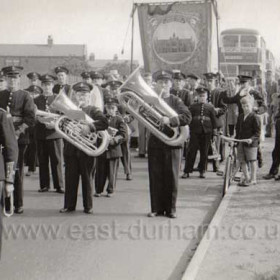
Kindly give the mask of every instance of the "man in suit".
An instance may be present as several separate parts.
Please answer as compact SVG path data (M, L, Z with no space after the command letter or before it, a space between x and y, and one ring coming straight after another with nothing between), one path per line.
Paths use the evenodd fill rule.
M92 187L93 181L92 177L96 164L96 157L89 156L77 148L69 142L65 141L64 149L65 171L65 194L64 207L59 212L64 213L75 211L76 207L78 187L79 185L79 179L81 176L82 182L82 188L84 212L87 214L93 214L92 205ZM81 124L81 133L84 134L90 134L89 133L107 129L108 127L108 122L104 114L96 107L90 105L90 92L92 89L92 85L81 82L73 86L74 95L79 107L89 116L95 121L91 123L84 122L86 123Z
M210 143L212 137L216 137L217 133L216 126L216 113L213 105L206 102L209 94L209 90L201 85L196 91L198 95L198 102L191 105L190 110L192 116L192 120L190 124L190 140L187 158L185 169L184 171L185 173L183 178L188 178L190 173L192 173L197 151L198 149L200 152L200 159L199 168L200 178L205 178L205 173L207 161L208 152Z
M274 80L273 82L272 72L273 71L269 70L267 72L267 78L265 84L265 90L267 93L267 98L268 114L268 118L266 128L266 137L271 137L273 126L273 114L276 113L277 109L274 105L273 102L273 94L278 93L278 85Z
M19 66L9 66L2 69L6 78L7 84L7 89L1 92L0 107L7 111L8 114L11 114L13 121L16 136L18 140L18 145L19 153L17 163L17 167L15 175L15 185L14 198L15 214L23 214L23 198L24 168L24 156L27 146L29 142L29 136L27 128L35 125L35 108L33 100L28 92L20 89L20 75L23 68Z
M60 66L59 66L54 69L57 79L57 83L53 88L53 93L58 94L61 92L65 92L68 97L70 97L71 91L71 87L68 83L67 85L67 80L69 72L69 71L66 67Z
M178 185L179 170L180 168L182 145L178 146L170 146L163 142L155 135L151 133L148 142L148 161L149 181L151 204L151 211L148 215L148 217L154 217L158 215L165 215L170 218L176 218L176 205ZM191 114L180 98L170 94L170 90L172 85L172 74L167 71L159 71L154 74L154 80L156 81L155 90L158 95L174 110L178 113L178 116L172 117L170 118L163 115L160 121L163 129L167 128L166 126L176 127L188 125L191 120Z
M5 193L7 198L13 190L13 186L14 178L13 179L14 171L14 165L17 159L18 155L18 147L12 120L7 118L6 112L0 107L0 204L6 198L1 196ZM2 234L2 205L0 205L0 258L1 256Z
M39 162L39 171L40 187L39 192L47 192L50 188L50 181L49 160L51 167L51 172L53 180L54 189L59 193L64 193L63 173L62 168L62 139L60 135L51 127L49 127L49 121L46 122L45 117L37 117L37 122L35 127L36 131L35 133L37 141L38 154ZM53 89L55 77L47 74L40 77L43 89L43 94L42 94L33 100L38 109L39 110L49 112L49 107L56 97L53 93Z

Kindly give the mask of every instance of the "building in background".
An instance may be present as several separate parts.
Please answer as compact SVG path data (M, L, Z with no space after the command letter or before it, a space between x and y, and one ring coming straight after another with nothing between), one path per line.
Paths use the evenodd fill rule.
M47 44L0 44L0 68L11 65L24 67L24 73L28 73L32 71L35 71L41 74L47 73L51 73L57 65L62 65L67 67L73 70L72 73L74 76L78 74L74 73L80 66L86 63L87 57L87 49L86 45L82 44L55 44L51 35L49 35L47 40ZM25 80L23 75L23 84L25 84ZM73 81L75 81L75 77Z

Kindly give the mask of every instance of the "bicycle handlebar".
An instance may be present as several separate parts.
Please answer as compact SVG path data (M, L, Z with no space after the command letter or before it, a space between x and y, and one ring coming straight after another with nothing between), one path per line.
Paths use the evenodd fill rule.
M222 135L221 134L221 138L228 142L239 142L248 143L249 140L250 140L251 143L251 139L250 138L248 139L238 139L232 138Z

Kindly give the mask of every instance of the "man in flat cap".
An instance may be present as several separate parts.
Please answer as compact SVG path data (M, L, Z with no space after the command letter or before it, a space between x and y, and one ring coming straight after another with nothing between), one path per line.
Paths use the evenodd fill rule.
M71 94L71 87L68 83L67 85L67 80L69 72L69 71L66 67L62 66L59 66L55 68L54 71L56 75L57 80L57 84L53 87L53 93L58 94L61 92L65 92L65 93L69 98Z
M187 80L187 82L189 85L190 100L190 104L192 104L198 100L198 94L196 92L196 88L199 86L200 82L200 78L196 75L192 73L191 73L186 76Z
M84 83L87 83L92 84L92 79L90 73L91 72L86 71L84 72L82 72L81 75L82 78Z
M7 111L8 115L10 114L12 117L16 136L18 140L18 145L19 153L17 163L17 167L15 175L15 182L14 199L15 213L19 214L23 214L23 193L24 171L24 156L27 146L29 142L29 136L27 128L35 125L35 108L33 100L28 92L20 89L20 78L23 67L15 66L9 66L2 69L4 73L7 83L7 89L1 92L0 107Z
M50 176L49 163L50 163L54 189L59 193L64 193L63 189L64 189L63 175L62 164L62 138L50 124L50 120L47 120L43 117L38 116L35 129L36 129L36 137L38 150L39 168L39 173L40 185L39 192L45 192L49 191L50 187ZM55 77L49 74L45 74L40 77L41 82L43 89L43 94L39 95L34 101L38 109L42 111L49 112L49 107L52 103L56 96L53 92Z
M208 152L211 139L217 136L216 113L213 105L207 102L209 91L206 87L201 86L196 89L196 91L198 94L198 103L193 103L190 107L190 111L192 115L192 120L190 124L190 140L186 163L184 171L182 178L188 178L190 173L192 173L196 156L198 149L200 152L200 157L199 168L200 178L205 178L205 173L206 169Z
M82 189L84 213L89 214L93 214L92 205L93 174L96 164L96 158L88 155L83 152L70 143L65 141L64 149L65 169L65 192L64 207L59 212L64 213L75 211L76 207L78 187L79 185L79 179L81 176L82 184ZM89 105L90 103L90 92L93 86L87 83L80 82L73 85L73 96L75 96L75 101L79 107L84 112L95 121L91 123L84 122L81 126L82 128L82 133L87 134L107 129L108 127L108 122L104 114L97 107Z
M178 146L170 146L163 142L155 135L154 136L151 132L148 143L148 159L149 181L151 204L151 211L148 215L148 217L153 217L159 215L164 215L170 218L176 218L176 205L178 185L179 169L180 171L181 153L182 145ZM161 121L163 129L167 126L176 127L188 125L191 120L191 114L180 98L170 94L170 92L172 85L172 74L168 71L157 71L153 76L156 82L155 89L156 93L174 110L178 113L178 116L170 118L163 115Z

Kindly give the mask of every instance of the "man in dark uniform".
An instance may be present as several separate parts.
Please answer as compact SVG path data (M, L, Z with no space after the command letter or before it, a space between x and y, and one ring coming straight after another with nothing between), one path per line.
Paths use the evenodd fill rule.
M49 121L46 122L45 117L37 117L37 122L35 127L36 131L36 135L38 151L39 165L39 169L40 187L39 192L47 192L50 187L50 179L49 162L50 160L54 189L59 193L64 193L63 188L64 183L63 182L62 159L62 140L60 135L53 128L49 128ZM42 84L43 90L43 94L42 94L33 100L38 109L39 110L49 112L49 107L56 97L53 93L53 89L55 77L51 75L45 74L47 75L42 75L40 79Z
M92 196L93 182L92 175L95 168L96 161L96 157L89 156L82 151L78 149L69 142L65 141L64 149L65 169L65 194L64 207L59 211L63 213L75 211L76 207L78 187L79 185L79 178L81 175L82 183L82 188L84 212L87 214L93 214L92 205ZM82 133L87 134L101 130L104 130L108 128L108 122L104 114L97 108L93 106L89 106L90 100L90 92L92 89L92 85L81 82L74 85L73 88L76 101L80 104L77 105L88 115L95 121L92 123L84 123L82 126Z
M5 79L4 74L1 70L0 72L0 91L7 89L6 88L6 83Z
M25 155L25 163L27 167L28 165L28 171L25 176L30 176L36 171L37 161L38 161L37 154L37 144L35 132L35 127L30 127L29 129L28 127L29 137L29 142ZM43 89L40 87L35 85L31 85L26 89L30 94L33 99L37 97L43 93Z
M220 157L222 161L224 157L224 143L221 143L221 140L220 135L224 134L225 119L225 115L227 111L227 106L223 101L223 96L225 89L224 89L217 87L217 74L210 72L208 73L204 73L203 76L205 77L207 86L210 92L209 102L210 100L210 102L214 107L216 114L217 136L217 140L215 144L217 152L220 154ZM218 173L218 175L222 175L222 174L219 169L219 158L217 158L213 160L213 171Z
M39 84L40 74L36 72L31 72L27 74L27 76L29 80L29 86L35 85L33 86L39 86Z
M24 166L24 156L27 146L29 142L29 137L28 133L27 128L35 125L35 108L33 100L28 92L20 89L20 73L23 68L18 66L10 66L2 68L2 72L3 71L7 81L7 90L2 91L0 94L1 95L0 102L0 108L7 110L8 116L10 113L13 119L16 137L18 138L18 143L19 153L17 163L17 167L15 175L15 184L14 199L15 213L19 214L23 214L23 196Z
M196 102L197 102L198 96L197 92L196 94L196 89L199 87L200 79L198 76L192 73L191 73L187 75L187 81L189 85L190 101L190 105Z
M170 92L172 94L180 98L188 108L190 106L192 101L192 97L190 91L184 88L185 84L185 81L186 77L183 73L179 72L175 72L172 76L173 80L173 86Z
M71 87L68 83L67 85L67 77L69 73L69 71L66 67L60 66L59 66L55 68L54 71L57 77L57 82L58 82L53 88L53 93L58 94L61 92L65 92L68 97L70 96L71 92Z
M184 171L186 176L183 178L188 178L190 173L192 173L197 151L198 149L200 152L200 161L199 166L200 178L205 178L205 173L207 161L208 152L210 143L212 137L217 135L216 128L216 113L213 105L206 102L210 91L206 88L201 86L195 90L198 94L198 102L191 105L190 107L190 111L192 115L192 120L190 124L190 140L189 147L185 169Z
M7 118L6 112L0 107L0 258L1 256L2 234L2 207L1 203L5 198L1 196L5 193L7 198L13 190L13 186L14 178L13 179L14 171L14 163L16 162L18 155L18 148L17 141L15 135L13 124L11 120Z
M90 74L91 73L86 71L82 73L81 72L81 76L84 83L92 84L92 79Z
M273 81L272 72L271 70L268 70L265 84L265 91L267 92L267 96L268 116L268 121L266 127L266 137L271 137L273 128L273 116L277 111L277 107L276 109L273 103L273 95L276 93L278 93L278 83L277 85L276 81Z
M90 76L92 80L92 84L93 88L91 91L91 105L96 107L100 109L103 113L104 109L104 101L108 96L108 90L104 88L101 86L103 81L103 75L100 73L95 71L91 71L90 74Z
M151 133L148 144L148 160L149 180L151 204L151 211L147 216L152 217L159 215L165 215L171 218L176 218L176 205L179 173L181 158L181 152L182 146L170 146L162 142L161 140ZM188 109L181 100L181 99L169 93L172 85L172 74L166 71L159 71L153 74L156 82L155 90L170 107L178 113L178 116L170 118L162 116L161 122L163 127L167 125L172 127L176 127L188 125L191 120L191 115Z

